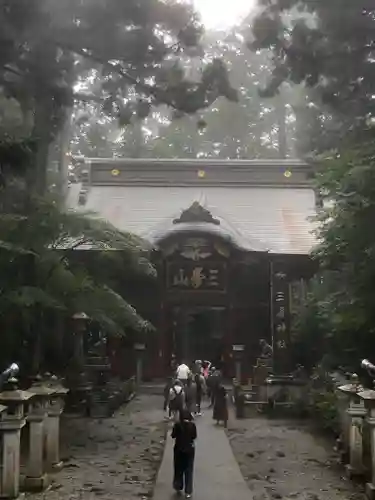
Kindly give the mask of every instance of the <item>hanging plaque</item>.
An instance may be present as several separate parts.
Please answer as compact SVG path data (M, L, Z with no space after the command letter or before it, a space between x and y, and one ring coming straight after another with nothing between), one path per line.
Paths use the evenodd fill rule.
M169 289L188 290L217 291L225 291L226 283L226 267L225 263L219 262L217 263L204 261L204 263L169 263L167 270L167 281Z
M274 262L272 266L272 285L273 337L273 347L274 367L275 373L287 373L289 366L289 356L288 349L290 341L290 311L289 284L286 272L282 262Z

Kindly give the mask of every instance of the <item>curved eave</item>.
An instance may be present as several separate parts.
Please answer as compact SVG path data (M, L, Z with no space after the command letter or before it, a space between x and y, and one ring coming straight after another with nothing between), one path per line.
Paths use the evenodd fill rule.
M165 230L153 231L145 237L157 248L161 247L162 242L173 236L188 233L199 233L212 235L220 238L227 242L234 247L240 250L244 250L250 252L259 252L268 253L269 249L260 242L253 242L246 238L230 230L219 225L196 222L194 223L181 223L171 226Z

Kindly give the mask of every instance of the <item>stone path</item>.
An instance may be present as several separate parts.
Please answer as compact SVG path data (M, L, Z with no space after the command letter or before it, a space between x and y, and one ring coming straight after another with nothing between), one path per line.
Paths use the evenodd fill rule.
M209 409L205 415L196 419L198 438L196 445L196 453L194 477L194 500L227 500L234 497L238 500L252 500L252 495L244 480L234 456L223 428L215 426ZM167 500L175 496L172 486L173 454L173 441L169 433L163 460L158 476L153 499L158 500Z

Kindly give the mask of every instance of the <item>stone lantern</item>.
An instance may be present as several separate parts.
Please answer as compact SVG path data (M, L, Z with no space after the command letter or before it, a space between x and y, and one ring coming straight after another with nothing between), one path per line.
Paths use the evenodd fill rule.
M358 393L358 397L363 401L365 406L368 411L367 422L370 428L371 450L371 482L366 484L366 496L371 500L375 500L375 390L365 390Z
M14 499L18 498L20 486L20 442L21 430L26 424L24 409L34 395L30 392L17 389L17 380L13 376L3 385L3 390L0 394L0 431L2 435L3 446L2 449L2 465L0 485L0 498Z
M346 415L348 415L348 429L346 426L346 422L344 419L344 434L347 433L344 437L344 442L348 442L349 446L349 464L346 465L346 470L349 477L360 476L364 475L363 456L363 446L362 433L363 421L367 413L363 400L359 397L359 393L363 390L363 388L359 381L359 378L357 374L352 374L350 383L338 387L338 391L345 395L348 402L346 410Z
M63 411L65 403L65 398L69 390L63 386L60 380L55 376L50 376L47 382L50 388L54 391L51 397L45 431L46 440L45 444L46 448L46 463L48 472L55 472L61 470L64 465L60 459L60 417Z
M45 427L50 406L51 398L55 391L45 383L41 376L37 376L30 390L33 394L33 396L27 420L29 423L30 434L28 463L25 481L25 487L30 490L35 491L39 491L45 489L48 485L48 478L44 471L44 443Z
M86 416L88 413L90 394L92 389L92 385L88 378L88 374L86 372L84 346L84 338L87 328L87 324L90 319L85 312L75 313L72 317L74 345L74 352L72 362L67 373L67 384L69 388L69 396L67 404L71 413Z
M84 349L84 336L87 329L87 325L89 318L86 313L80 312L76 313L72 316L73 327L74 343L74 362L76 366L81 370L84 366L85 362Z

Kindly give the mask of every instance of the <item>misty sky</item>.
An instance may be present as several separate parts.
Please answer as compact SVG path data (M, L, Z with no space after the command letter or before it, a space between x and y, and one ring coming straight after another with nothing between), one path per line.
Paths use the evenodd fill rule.
M193 0L196 8L201 14L204 24L209 28L227 28L235 24L251 11L257 0Z

